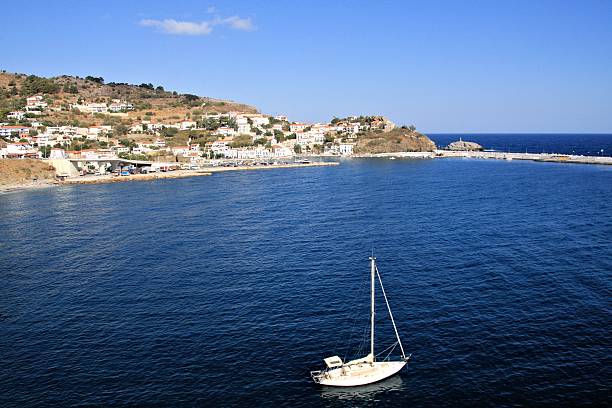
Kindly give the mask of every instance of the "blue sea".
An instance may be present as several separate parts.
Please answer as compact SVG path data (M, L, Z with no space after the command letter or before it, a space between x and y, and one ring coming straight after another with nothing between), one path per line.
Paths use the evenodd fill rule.
M414 160L346 159L338 166L219 173L209 177L98 185L70 186L0 195L0 407L96 406L189 407L200 406L261 406L322 407L384 406L421 407L609 406L612 386L612 167L553 163L456 159ZM374 251L405 351L413 357L401 374L371 386L345 389L319 387L311 382L308 371L322 368L322 359L336 354L347 359L363 353L368 324L368 256ZM395 342L383 303L377 303L377 353Z
M476 142L485 148L504 152L531 153L553 153L598 156L612 156L612 134L487 134L478 133L474 134L427 134L440 148L460 139Z

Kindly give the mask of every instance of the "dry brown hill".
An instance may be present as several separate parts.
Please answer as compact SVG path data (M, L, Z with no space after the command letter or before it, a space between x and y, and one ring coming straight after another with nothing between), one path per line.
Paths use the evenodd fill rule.
M30 159L15 160L13 159L0 159L0 186L14 185L30 183L35 179L40 181L45 180L52 180L55 176L55 169L46 162L40 160Z
M131 125L143 119L149 119L153 122L175 122L185 118L198 116L208 112L224 113L231 111L254 113L258 110L249 105L206 97L167 91L163 87L150 84L105 83L102 78L90 77L83 78L70 76L64 76L45 78L29 75L0 72L0 121L5 113L25 105L25 97L41 93L48 101L51 109L39 119L54 124L77 124L85 126L99 125L113 117L115 123L120 122L125 125ZM83 113L71 110L68 106L79 101L92 102L110 102L111 99L121 99L133 104L135 109L124 114L107 115Z
M397 128L387 132L369 132L358 138L354 151L358 154L371 154L384 153L407 152L422 152L433 151L436 147L433 141L426 136L414 130L407 128Z

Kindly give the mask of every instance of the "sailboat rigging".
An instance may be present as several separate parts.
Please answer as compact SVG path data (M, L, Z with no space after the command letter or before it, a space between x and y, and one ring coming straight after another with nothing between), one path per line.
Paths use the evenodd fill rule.
M334 356L323 359L327 367L323 370L311 371L311 376L314 382L321 385L347 387L370 384L387 378L399 372L407 363L411 355L406 356L399 335L376 263L376 258L371 255L370 260L371 265L370 288L371 292L370 323L370 353L364 357L344 363L340 356ZM375 287L376 277L377 277L389 314L397 340L395 345L399 345L401 353L401 359L392 361L386 358L382 361L376 361L375 346Z

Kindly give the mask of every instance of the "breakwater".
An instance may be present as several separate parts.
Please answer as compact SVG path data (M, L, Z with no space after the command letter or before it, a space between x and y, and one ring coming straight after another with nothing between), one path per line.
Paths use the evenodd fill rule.
M512 153L484 151L460 151L438 150L432 153L432 157L444 158L453 157L486 159L509 160L522 160L542 162L555 162L564 163L587 164L612 165L612 157L606 156L594 156L572 155L541 153Z

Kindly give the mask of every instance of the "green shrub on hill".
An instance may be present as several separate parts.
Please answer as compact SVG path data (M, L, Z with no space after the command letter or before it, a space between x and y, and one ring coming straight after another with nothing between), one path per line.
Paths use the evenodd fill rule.
M56 85L53 80L36 76L34 75L29 75L23 82L21 86L20 93L21 95L28 96L41 93L55 93L59 91L60 87L57 83Z

